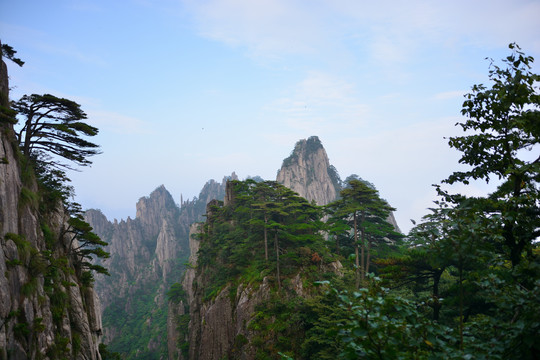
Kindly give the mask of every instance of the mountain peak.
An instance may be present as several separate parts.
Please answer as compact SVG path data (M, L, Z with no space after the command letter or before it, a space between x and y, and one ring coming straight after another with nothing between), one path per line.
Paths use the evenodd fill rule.
M151 234L157 234L161 227L162 218L163 219L174 215L179 211L171 195L165 187L162 185L157 188L147 197L140 198L136 205L136 218L145 226L149 229Z
M283 160L282 168L289 166L297 161L299 157L305 157L309 154L315 153L321 149L322 149L326 157L326 153L322 144L318 136L312 136L307 139L301 139L296 143L294 148L289 157Z
M340 180L336 170L330 163L326 152L320 140L317 136L312 136L307 139L298 140L290 156L284 160L282 166L277 175L276 181L291 189L310 201L314 201L319 205L324 205L336 199L340 189Z

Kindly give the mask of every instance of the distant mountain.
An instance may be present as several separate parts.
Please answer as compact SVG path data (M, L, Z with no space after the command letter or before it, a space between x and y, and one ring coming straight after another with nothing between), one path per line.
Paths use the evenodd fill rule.
M220 181L210 180L205 184L198 197L185 201L181 198L180 207L176 205L170 193L162 186L137 202L136 218L111 222L98 210L89 210L86 214L87 220L102 239L109 243L107 250L112 256L104 265L110 269L111 277L99 277L96 281L96 289L103 305L104 340L112 351L120 352L126 359L145 358L184 358L178 346L187 336L187 323L179 324L190 317L189 304L199 307L202 303L193 296L205 286L196 277L196 270L185 265L188 261L192 265L196 265L199 240L189 236L201 230L195 223L205 221L207 204L214 200L224 200L228 179L238 180L234 173ZM342 188L342 182L336 170L330 163L326 152L318 137L313 136L297 142L290 156L284 160L276 180L310 201L314 201L318 205L325 205L337 199ZM248 318L258 302L269 295L263 292L249 295L250 300L241 305L246 309L235 308L238 319ZM193 334L203 331L215 331L209 328L214 320L219 321L230 310L227 306L215 308L217 320L209 316L205 326L204 322L191 324L197 328L189 331ZM178 291L180 287L171 286L182 279L186 298L179 302L167 302L166 291Z
M312 136L307 139L298 140L290 156L284 160L282 166L277 175L276 181L285 186L291 189L309 201L314 201L318 205L325 205L337 199L341 190L344 185L335 167L330 164L327 154L320 140L317 136ZM401 232L392 212L387 221L394 226L396 231Z
M330 163L326 152L321 142L317 136L312 137L298 141L295 146L290 156L284 160L282 166L277 175L276 181L296 192L309 201L315 201L317 205L325 205L335 200L338 196L341 189L341 181L335 168Z
M203 220L207 203L213 199L223 199L227 179L238 179L234 173L230 176L225 177L221 183L211 180L206 183L198 196L191 200L182 201L180 208L176 205L171 195L164 186L160 186L147 197L141 198L136 205L136 218L112 222L99 210L86 210L86 219L100 237L109 244L106 249L111 255L104 265L109 269L110 277L103 276L97 277L95 286L102 304L103 314L104 342L108 344L111 351L120 352L128 358L143 358L148 355L152 358L167 357L166 331L167 313L166 292L173 283L180 280L189 256L189 227L192 223Z

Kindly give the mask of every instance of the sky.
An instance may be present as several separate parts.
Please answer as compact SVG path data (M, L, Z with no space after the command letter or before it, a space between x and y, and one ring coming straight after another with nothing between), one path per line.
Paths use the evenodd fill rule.
M463 119L460 112L464 98L474 84L488 84L489 57L497 63L510 54L508 43L516 42L526 54L540 59L540 0L371 1L353 0L106 0L0 0L0 40L16 48L18 56L27 63L21 68L8 62L12 100L25 94L49 94L77 101L88 116L88 123L100 129L99 135L90 140L101 145L102 154L92 158L92 166L70 173L77 194L75 200L85 208L100 208L109 219L135 217L135 203L163 183L177 202L195 197L210 178L219 181L234 171L241 179L255 175L274 181L278 170L298 140L318 136L342 179L353 173L375 184L382 197L398 210L394 213L400 227L406 232L411 228L410 218L418 221L437 198L433 186L461 167L458 152L449 148L447 137L463 134L455 124ZM475 183L452 190L472 195L483 195L493 189L494 184ZM533 64L533 72L540 73L539 63Z

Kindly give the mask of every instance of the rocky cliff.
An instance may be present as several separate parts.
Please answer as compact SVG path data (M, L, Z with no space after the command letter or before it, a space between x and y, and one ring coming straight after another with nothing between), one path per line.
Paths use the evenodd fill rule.
M0 60L1 109L0 126L0 359L101 359L98 347L102 330L99 303L90 281L74 254L77 243L68 236L68 216L61 202L49 203L43 197L31 167L18 151L11 122L6 118L7 112L8 87L6 65Z
M194 267L190 267L185 274L183 283L190 316L189 330L184 339L189 345L189 350L169 359L194 359L205 360L228 358L231 352L238 352L234 358L241 358L250 359L255 358L255 350L251 346L243 347L239 343L235 345L237 339L247 339L251 338L248 324L253 318L255 307L269 298L270 294L268 279L264 279L261 284L254 284L248 285L242 284L238 286L228 285L211 301L203 301L204 291L208 285L204 278L204 274ZM201 242L194 236L202 231L202 224L194 224L191 229L190 244L191 251L190 264L197 264L197 253Z
M213 241L223 241L216 229L236 229L226 233L233 238L238 234L238 238L230 240L237 247L247 246L242 244L245 234L239 229L243 226L236 217L222 219L220 214L230 214L235 212L236 203L234 198L224 203L216 201L208 203L206 223L195 224L191 227L190 244L191 251L190 262L191 266L186 270L183 283L184 296L180 301L188 304L175 314L182 316L187 309L189 313L189 324L187 332L179 333L178 341L183 352L179 351L169 359L195 359L199 360L228 359L278 358L279 341L291 341L286 337L295 337L302 338L303 334L294 334L296 325L300 329L303 325L298 323L291 327L285 325L290 319L277 319L276 314L282 313L287 316L292 307L299 306L319 292L312 285L313 280L320 276L334 276L340 273L341 265L338 261L326 262L321 261L318 267L310 266L317 257L310 247L318 247L314 243L290 244L288 249L279 247L283 256L298 260L292 262L284 259L282 273L282 286L277 287L274 260L263 262L260 247L255 245L255 252L247 251L251 256L243 261L243 265L232 262L227 254L201 261L201 251L206 254L214 251L216 245ZM227 275L219 273L235 266L245 266L244 270L237 270L238 275L229 279L221 287L215 288L215 281ZM323 241L319 235L313 234L314 242ZM258 241L262 240L262 235L249 240ZM224 267L215 274L217 266ZM223 247L230 247L230 243L223 243ZM184 327L186 323L184 315Z
M198 255L201 247L206 247L203 253L207 254L209 245L204 243L216 238L217 244L211 244L210 248L217 246L231 247L224 242L229 236L234 237L239 223L234 219L222 219L227 225L220 230L228 234L223 238L214 232L214 211L219 208L226 209L220 214L233 214L235 203L233 185L229 182L224 202L213 201L208 204L206 223L194 224L190 232L190 266L185 273L183 283L183 294L176 303L170 305L170 316L177 320L176 331L171 331L172 336L169 340L169 359L252 359L261 356L265 358L279 358L278 349L287 349L303 358L324 350L324 346L310 343L311 339L307 334L317 321L298 314L299 309L316 312L325 306L309 299L319 295L310 284L318 276L329 278L343 276L342 267L339 261L324 262L322 258L331 258L335 255L318 253L313 250L317 246L307 242L288 249L277 245L276 250L281 256L298 259L304 257L300 265L289 267L282 290L276 289L275 265L258 272L261 263L251 259L238 261L250 263L243 274L236 278L231 278L216 292L215 281L222 278L214 272L226 271L239 265L234 262L228 264L229 254L224 259L212 259L201 262ZM320 205L326 205L338 198L342 183L336 170L330 164L325 150L317 136L297 143L289 158L284 160L276 180L308 200ZM249 236L251 241L260 241L250 233L257 230L248 227L250 231L233 242L235 247L243 246L243 236ZM308 323L297 325L292 318L296 317ZM392 214L389 220L399 231ZM320 260L319 266L314 268L312 263ZM286 319L280 318L280 314L285 314ZM294 345L295 337L300 340Z
M104 311L104 340L112 351L143 357L147 353L157 354L165 352L166 330L165 294L173 279L179 278L182 268L182 264L188 256L188 246L183 228L179 224L179 210L168 191L161 185L147 197L140 198L136 206L136 218L111 222L98 210L88 210L85 217L100 237L110 243L106 249L110 252L110 258L105 264L109 269L110 277L99 277L96 282L96 289L100 297ZM135 343L133 332L136 327L145 332Z
M284 160L282 166L277 175L276 181L291 189L309 201L314 201L318 205L326 205L338 198L343 185L338 173L334 166L330 164L327 154L321 142L317 136L313 136L307 139L303 139L297 142L290 156ZM397 232L401 232L392 212L387 220L392 225Z
M340 181L339 176L336 170L330 163L326 152L322 144L317 136L312 137L298 141L295 146L290 156L284 160L282 166L277 175L276 181L291 189L309 201L314 201L318 205L325 205L335 200L338 196L340 189Z
M225 177L221 183L211 180L206 183L198 196L191 200L182 201L181 206L177 206L169 192L161 185L148 196L141 198L136 205L136 218L111 222L98 210L86 210L86 218L97 234L110 244L106 249L112 255L105 264L111 273L111 277L99 277L96 282L96 289L102 302L104 325L104 340L112 351L121 353L128 358L140 358L147 355L155 358L167 356L167 333L175 334L176 328L168 319L174 317L179 308L175 307L167 308L166 294L172 284L180 280L189 254L189 228L192 223L202 220L208 200L223 198L227 179L238 179L234 173L230 177ZM144 329L143 334L137 334L138 329Z

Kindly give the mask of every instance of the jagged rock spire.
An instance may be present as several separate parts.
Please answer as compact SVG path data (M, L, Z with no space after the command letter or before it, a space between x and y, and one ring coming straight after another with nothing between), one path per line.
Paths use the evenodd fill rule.
M340 180L336 170L330 163L326 152L321 142L317 136L312 136L307 139L303 139L297 142L293 151L289 157L284 160L282 166L277 175L276 181L298 193L301 196L310 201L314 200L318 205L325 205L335 200L339 194L340 188Z

